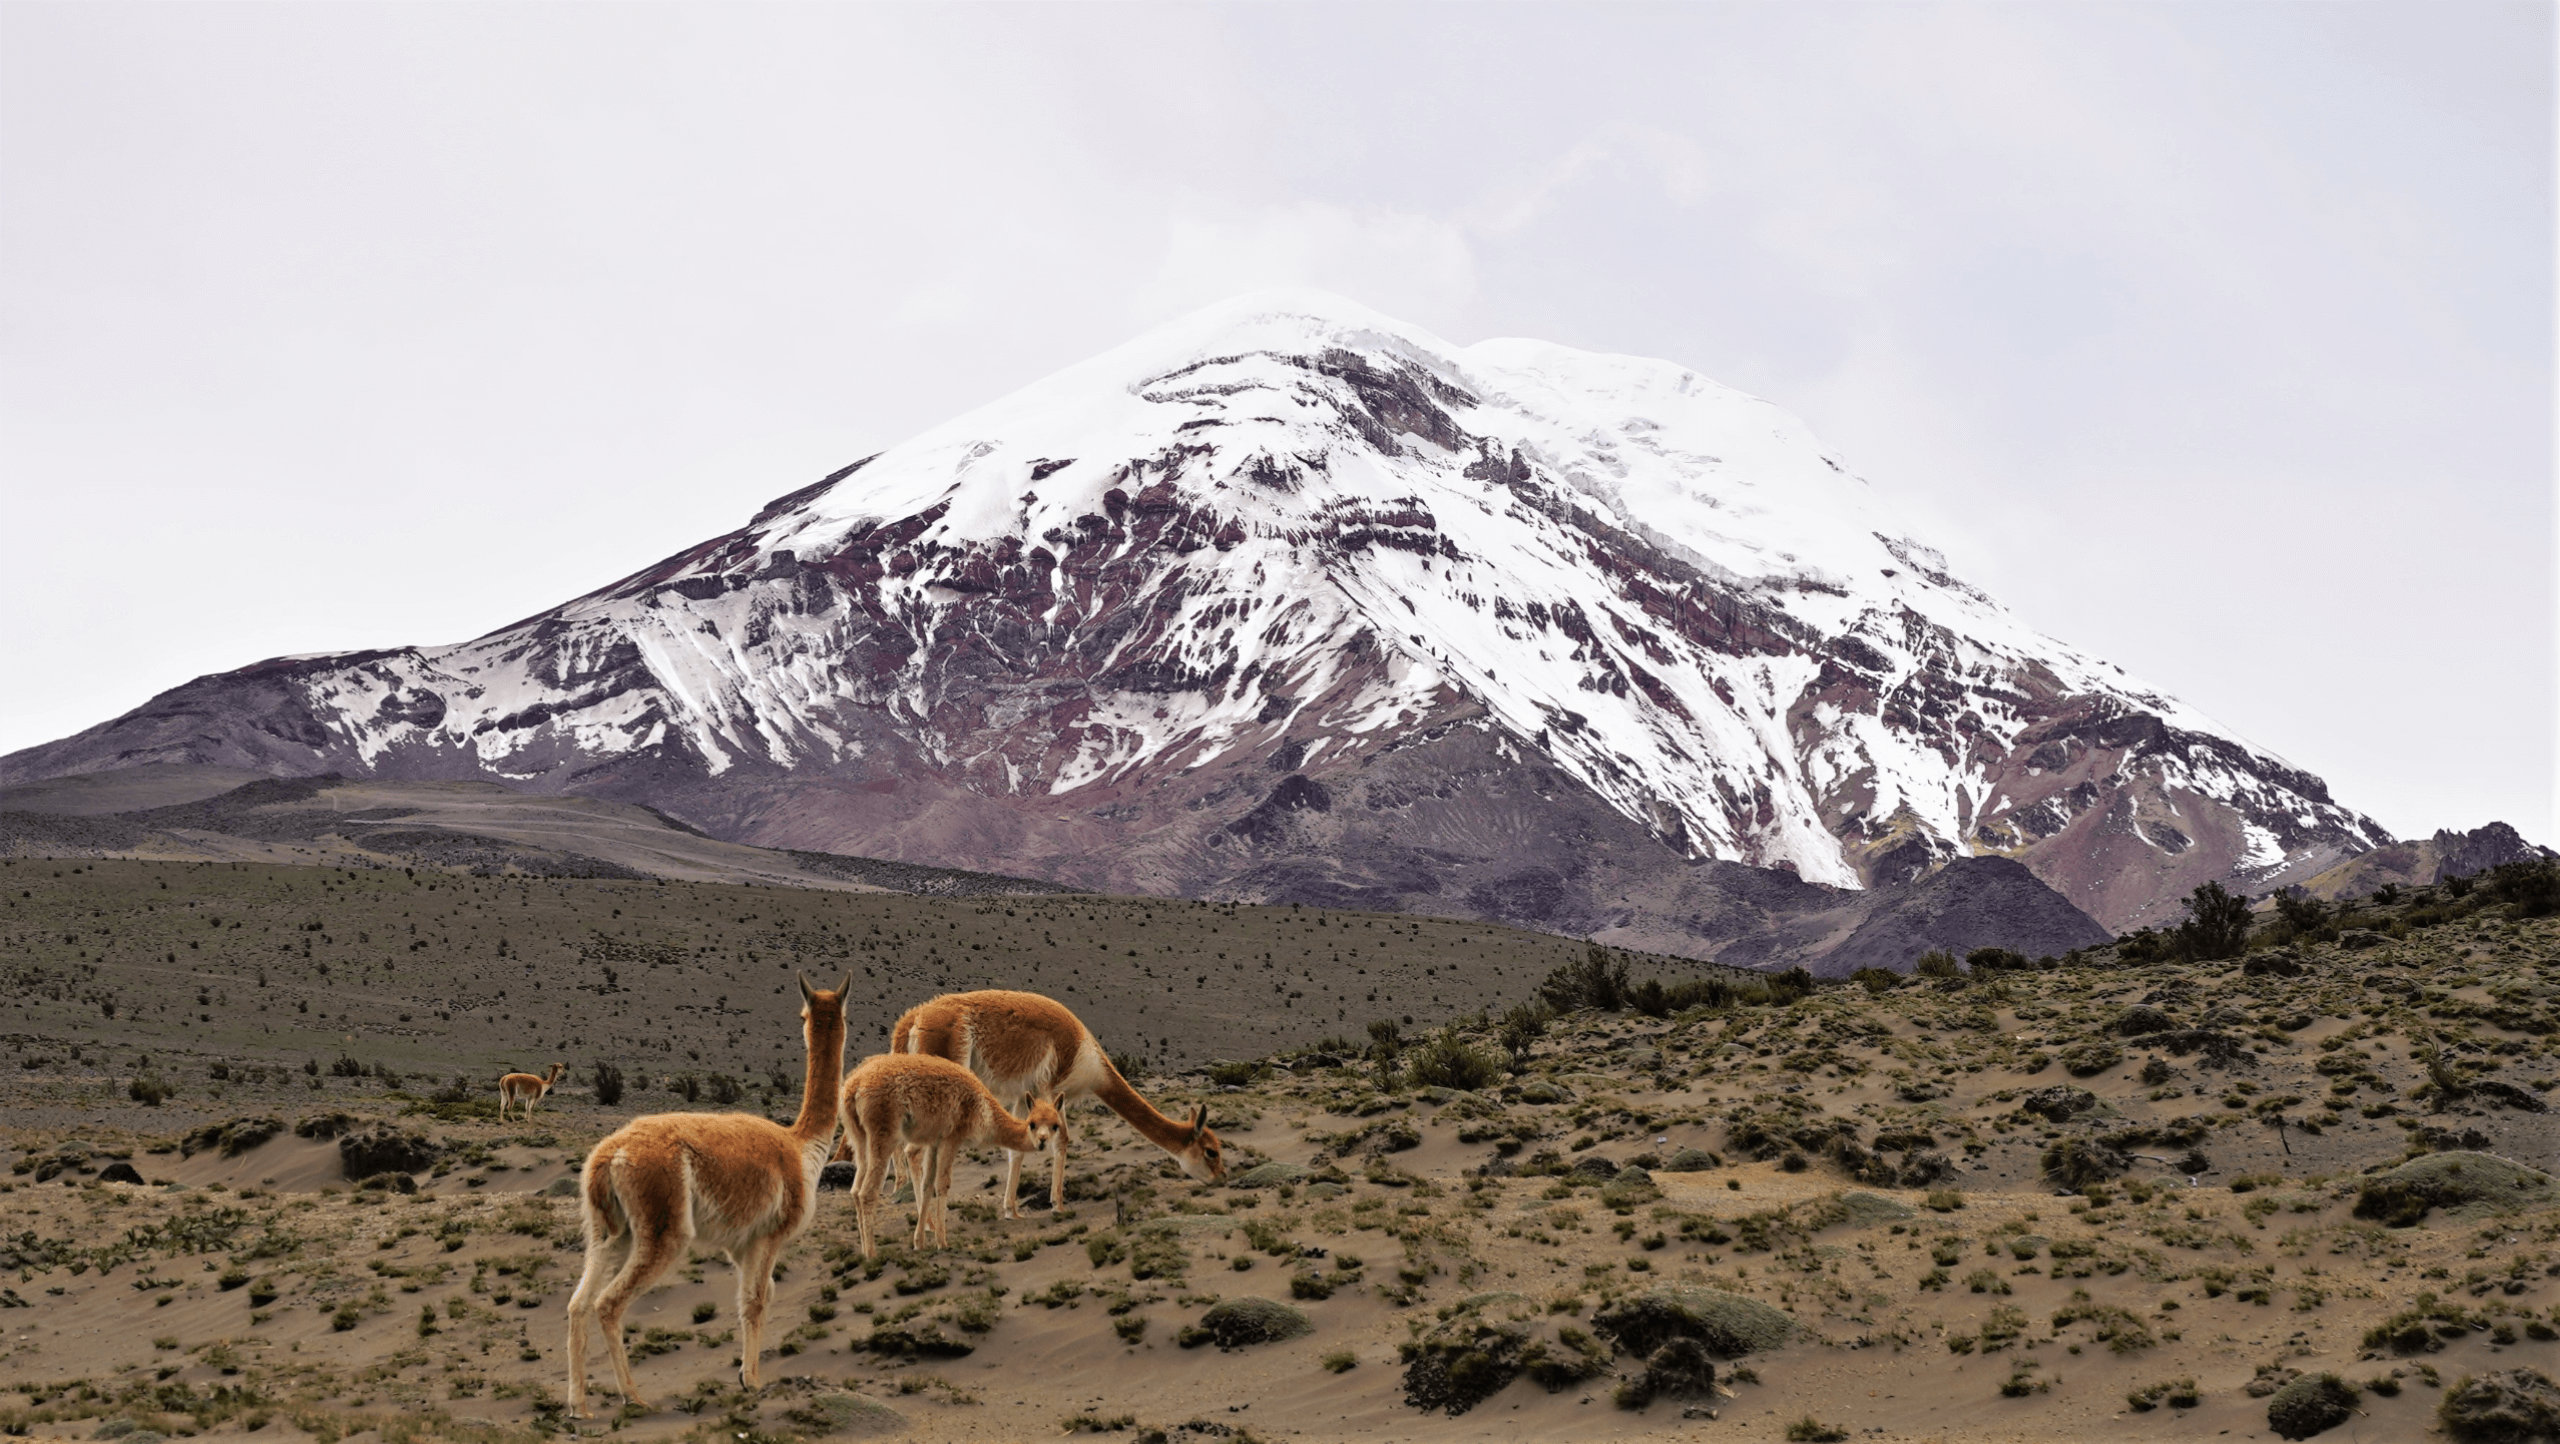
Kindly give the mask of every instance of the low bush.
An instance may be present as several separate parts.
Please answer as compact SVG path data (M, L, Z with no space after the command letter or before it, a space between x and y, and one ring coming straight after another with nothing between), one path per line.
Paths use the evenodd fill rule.
M1504 1059L1491 1051L1474 1046L1462 1038L1454 1027L1446 1027L1433 1034L1431 1038L1409 1055L1408 1068L1414 1084L1479 1092L1502 1081L1509 1073Z

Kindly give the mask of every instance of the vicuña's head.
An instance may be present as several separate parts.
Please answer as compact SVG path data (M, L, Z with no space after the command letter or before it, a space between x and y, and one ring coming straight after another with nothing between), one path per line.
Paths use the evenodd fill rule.
M564 1062L555 1061L548 1071L547 1080L548 1084L556 1084L565 1073L569 1065Z
M1063 1118L1054 1103L1046 1097L1034 1097L1024 1120L1034 1150L1048 1149L1063 1129Z
M1197 1182L1222 1183L1226 1175L1220 1140L1208 1125L1208 1114L1205 1104L1196 1104L1190 1119L1187 1142L1174 1156L1185 1174Z
M804 999L801 1015L804 1022L804 1042L815 1048L822 1029L834 1029L840 1040L843 1023L843 1000L850 990L851 975L849 970L842 984L834 991L814 988L804 974L798 975L798 985Z

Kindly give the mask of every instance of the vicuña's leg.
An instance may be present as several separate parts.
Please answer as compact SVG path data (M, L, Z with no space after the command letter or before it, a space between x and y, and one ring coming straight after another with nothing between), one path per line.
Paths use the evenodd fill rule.
M938 1172L939 1145L926 1145L909 1149L906 1159L915 1194L914 1205L914 1222L911 1234L910 1248L921 1250L930 1231L934 1180Z
M870 1131L864 1135L855 1188L861 1246L865 1259L877 1256L880 1216L885 1207L885 1195L893 1143L884 1131Z
M1061 1124L1051 1143L1051 1201L1053 1210L1063 1208L1066 1174L1066 1158L1070 1139L1063 1118L1064 1109L1061 1105Z
M740 1382L750 1390L760 1385L760 1361L762 1333L773 1290L772 1270L782 1242L779 1236L745 1246L733 1260L738 1271L738 1311L740 1323Z
M919 1247L926 1222L931 1176L931 1154L925 1145L911 1143L902 1146L900 1153L900 1166L909 1188L914 1215L914 1240L910 1247Z
M949 1202L954 1166L960 1149L956 1143L946 1143L937 1149L933 1221L937 1248L948 1248L948 1224Z
M1000 1218L1011 1219L1019 1217L1018 1199L1020 1171L1024 1155L1008 1149L1005 1153L1006 1160L1002 1184Z
M644 1409L651 1407L636 1389L622 1332L623 1318L630 1304L686 1255L693 1238L688 1199L625 1199L632 1212L632 1244L626 1264L601 1291L596 1304L596 1319L615 1371L617 1385L628 1404ZM675 1179L672 1191L681 1191L683 1184Z
M627 1231L606 1239L596 1239L591 1231L582 1275L568 1303L568 1377L567 1406L572 1417L592 1417L586 1402L586 1361L594 1331L596 1298L605 1280L613 1275L626 1261L632 1240Z

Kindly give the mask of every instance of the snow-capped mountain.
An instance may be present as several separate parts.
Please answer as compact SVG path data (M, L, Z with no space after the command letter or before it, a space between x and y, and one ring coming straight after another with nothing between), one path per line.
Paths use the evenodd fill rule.
M2157 920L2198 881L2292 879L2391 840L2312 778L2118 669L2038 633L1958 578L1791 415L1671 364L1509 339L1459 347L1332 297L1250 296L1176 322L774 501L742 528L540 615L461 645L281 660L193 682L92 731L0 760L0 781L158 761L224 762L277 772L479 777L647 801L719 836L1178 893L1340 901L1507 916L1697 949L1715 930L1694 863L1745 862L1843 889L1903 881L1970 854L2009 855L2111 928Z

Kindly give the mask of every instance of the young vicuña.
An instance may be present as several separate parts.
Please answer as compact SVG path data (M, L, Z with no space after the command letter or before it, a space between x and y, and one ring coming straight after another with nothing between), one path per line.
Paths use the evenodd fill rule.
M954 1162L961 1149L991 1142L1016 1155L1048 1146L1061 1127L1056 1107L1045 1097L1032 1098L1024 1121L1013 1117L979 1078L961 1065L933 1056L889 1054L868 1058L847 1076L841 1088L840 1123L858 1170L852 1190L864 1257L876 1255L878 1214L884 1203L893 1153L903 1154L906 1173L915 1189L916 1220L910 1247L922 1247L928 1232L940 1246L948 1243L947 1201Z
M1208 1126L1206 1105L1196 1105L1187 1121L1162 1115L1127 1082L1093 1034L1070 1009L1050 998L1029 992L987 990L942 995L905 1012L892 1028L891 1052L936 1056L960 1064L974 1072L1002 1102L1019 1108L1035 1098L1049 1098L1061 1113L1077 1098L1095 1097L1176 1160L1186 1175L1199 1182L1220 1182L1226 1177L1219 1138ZM1063 1205L1068 1135L1062 1125L1052 1142L1051 1206ZM1000 1210L1002 1217L1018 1217L1019 1174L1023 1150L1008 1153Z

